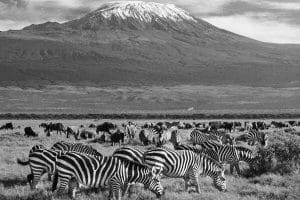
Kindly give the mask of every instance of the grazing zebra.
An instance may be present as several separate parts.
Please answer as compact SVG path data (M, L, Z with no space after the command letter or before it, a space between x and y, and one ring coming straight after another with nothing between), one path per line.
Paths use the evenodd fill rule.
M50 148L53 150L58 150L66 152L69 151L83 153L95 156L102 156L102 154L100 153L91 146L90 145L86 145L82 143L71 143L63 141L60 141L56 143Z
M238 174L240 176L239 161L244 161L249 163L250 165L255 162L256 158L250 149L248 149L244 147L232 145L222 145L211 141L207 141L199 145L202 149L206 150L205 154L207 154L214 159L222 163L229 163L230 165L230 171L232 174L235 167Z
M218 190L222 191L226 191L226 182L224 174L224 169L222 165L213 159L203 154L197 154L191 151L176 151L158 148L144 152L144 163L151 167L156 167L162 169L163 174L169 177L178 178L183 178L185 182L185 189L188 190L189 182L196 187L196 190L199 194L200 188L198 179L199 175L206 175L210 176L213 180L215 186Z
M140 150L130 147L122 147L115 150L112 156L115 157L116 157L122 160L134 162L140 164L144 165L143 160L143 152ZM126 194L128 190L130 190L131 185L135 185L133 184L135 183L126 185L125 189L124 190L124 194Z
M93 188L102 188L110 186L111 194L116 195L121 200L120 189L129 183L136 182L144 184L146 187L160 197L164 192L157 175L147 167L130 161L124 161L115 157L94 157L73 152L67 152L67 153L58 157L56 166L57 172L56 171L54 182L59 183L59 187L56 194L61 194L69 182L69 195L73 198L75 198L75 194L78 184Z
M247 133L237 137L235 140L238 141L248 141L248 145L252 145L251 146L255 145L256 142L258 142L262 145L260 146L266 147L268 142L268 135L266 133L260 132L256 130L252 129L250 129Z
M48 173L48 180L51 180L51 175L54 174L56 158L64 152L70 151L75 152L86 154L93 156L103 156L99 152L92 148L91 146L80 143L69 143L62 141L54 144L50 150L46 149L43 145L36 145L30 150L29 157L29 161L22 161L19 159L17 159L17 162L22 165L30 165L31 173L27 177L28 182L29 182L32 189L36 189L35 188L40 179L43 174ZM57 186L52 186L55 187Z
M57 156L62 153L61 151L57 151L45 149L35 149L37 150L31 152L29 155L29 160L27 161L22 161L19 159L17 159L18 164L25 165L30 165L31 172L32 173L27 176L27 179L30 185L31 189L35 189L37 184L39 181L42 175L46 173L52 174L54 173Z
M195 129L190 133L190 137L194 145L203 143L204 142L212 140L218 142L222 143L221 142L221 141L218 136L217 136L213 134L207 134L202 132L198 129Z
M134 162L139 164L143 164L143 152L140 150L130 147L122 147L115 150L112 156L122 159Z

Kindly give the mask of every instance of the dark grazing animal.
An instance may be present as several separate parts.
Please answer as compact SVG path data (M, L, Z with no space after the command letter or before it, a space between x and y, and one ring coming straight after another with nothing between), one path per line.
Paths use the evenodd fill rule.
M49 124L43 123L39 126L44 127L44 132L49 134L50 132L55 131L56 131L58 135L58 133L62 134L60 133L65 133L66 131L62 123L54 123L50 122Z
M116 127L116 125L110 122L105 122L101 124L96 127L96 133L99 134L99 132L102 132L111 134L110 130L115 129Z
M121 146L121 143L124 143L125 134L118 129L113 133L111 135L111 144L113 147L115 143L119 143L119 146Z
M10 123L7 123L0 127L0 131L1 130L5 129L6 130L10 129L13 130L13 126L12 122L8 122Z
M34 132L32 128L30 127L25 127L24 130L25 133L24 136L31 137L37 137L38 135L38 133Z

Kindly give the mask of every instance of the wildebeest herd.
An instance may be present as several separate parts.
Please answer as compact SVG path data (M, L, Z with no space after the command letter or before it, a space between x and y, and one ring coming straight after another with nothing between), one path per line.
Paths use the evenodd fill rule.
M60 196L68 186L68 193L71 198L75 198L75 194L81 185L94 189L109 190L109 197L119 199L131 190L131 185L137 183L143 184L145 189L152 191L158 198L166 192L161 182L161 178L183 178L186 192L190 187L195 187L196 192L200 192L198 177L203 176L209 176L213 181L213 185L220 191L226 191L225 163L230 165L230 173L235 169L240 175L239 162L242 161L248 163L250 167L257 160L256 156L249 146L257 145L264 149L267 145L269 137L266 131L271 128L291 128L300 126L300 121L273 122L268 123L264 122L225 122L217 121L196 123L176 121L170 122L146 123L138 126L135 122L123 123L120 127L111 122L105 122L98 125L92 124L88 126L65 126L61 123L44 123L40 124L48 138L53 134L60 134L68 138L73 137L77 140L86 140L86 143L61 141L56 143L50 148L38 144L32 147L26 161L17 160L20 165L30 165L30 173L27 178L30 185L33 190L43 174L47 173L52 181L52 190ZM109 156L105 156L88 144L93 142L98 143L110 142L112 146L118 143L119 147ZM26 136L33 136L37 138L38 134L30 127L25 127L24 131ZM190 131L188 142L183 142L181 133L182 129ZM135 149L134 145L147 146L146 150ZM236 137L232 136L231 132L240 132Z

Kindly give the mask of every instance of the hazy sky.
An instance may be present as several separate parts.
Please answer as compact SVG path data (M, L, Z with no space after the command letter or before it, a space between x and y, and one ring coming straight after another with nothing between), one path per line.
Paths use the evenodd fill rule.
M194 15L203 19L217 26L239 34L263 41L281 43L300 43L300 0L149 0L153 2L168 3L172 3L188 11ZM77 18L87 13L92 10L96 9L103 3L111 1L107 0L0 0L0 30L3 31L11 29L20 29L28 25L35 23L41 23L47 21L55 21L62 22Z

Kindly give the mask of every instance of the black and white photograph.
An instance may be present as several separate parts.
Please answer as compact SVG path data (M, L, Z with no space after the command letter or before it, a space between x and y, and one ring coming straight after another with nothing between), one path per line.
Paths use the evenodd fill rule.
M62 200L67 199L90 200L153 200L192 200L196 199L215 200L296 200L300 198L300 0L68 0L0 0L0 200Z

